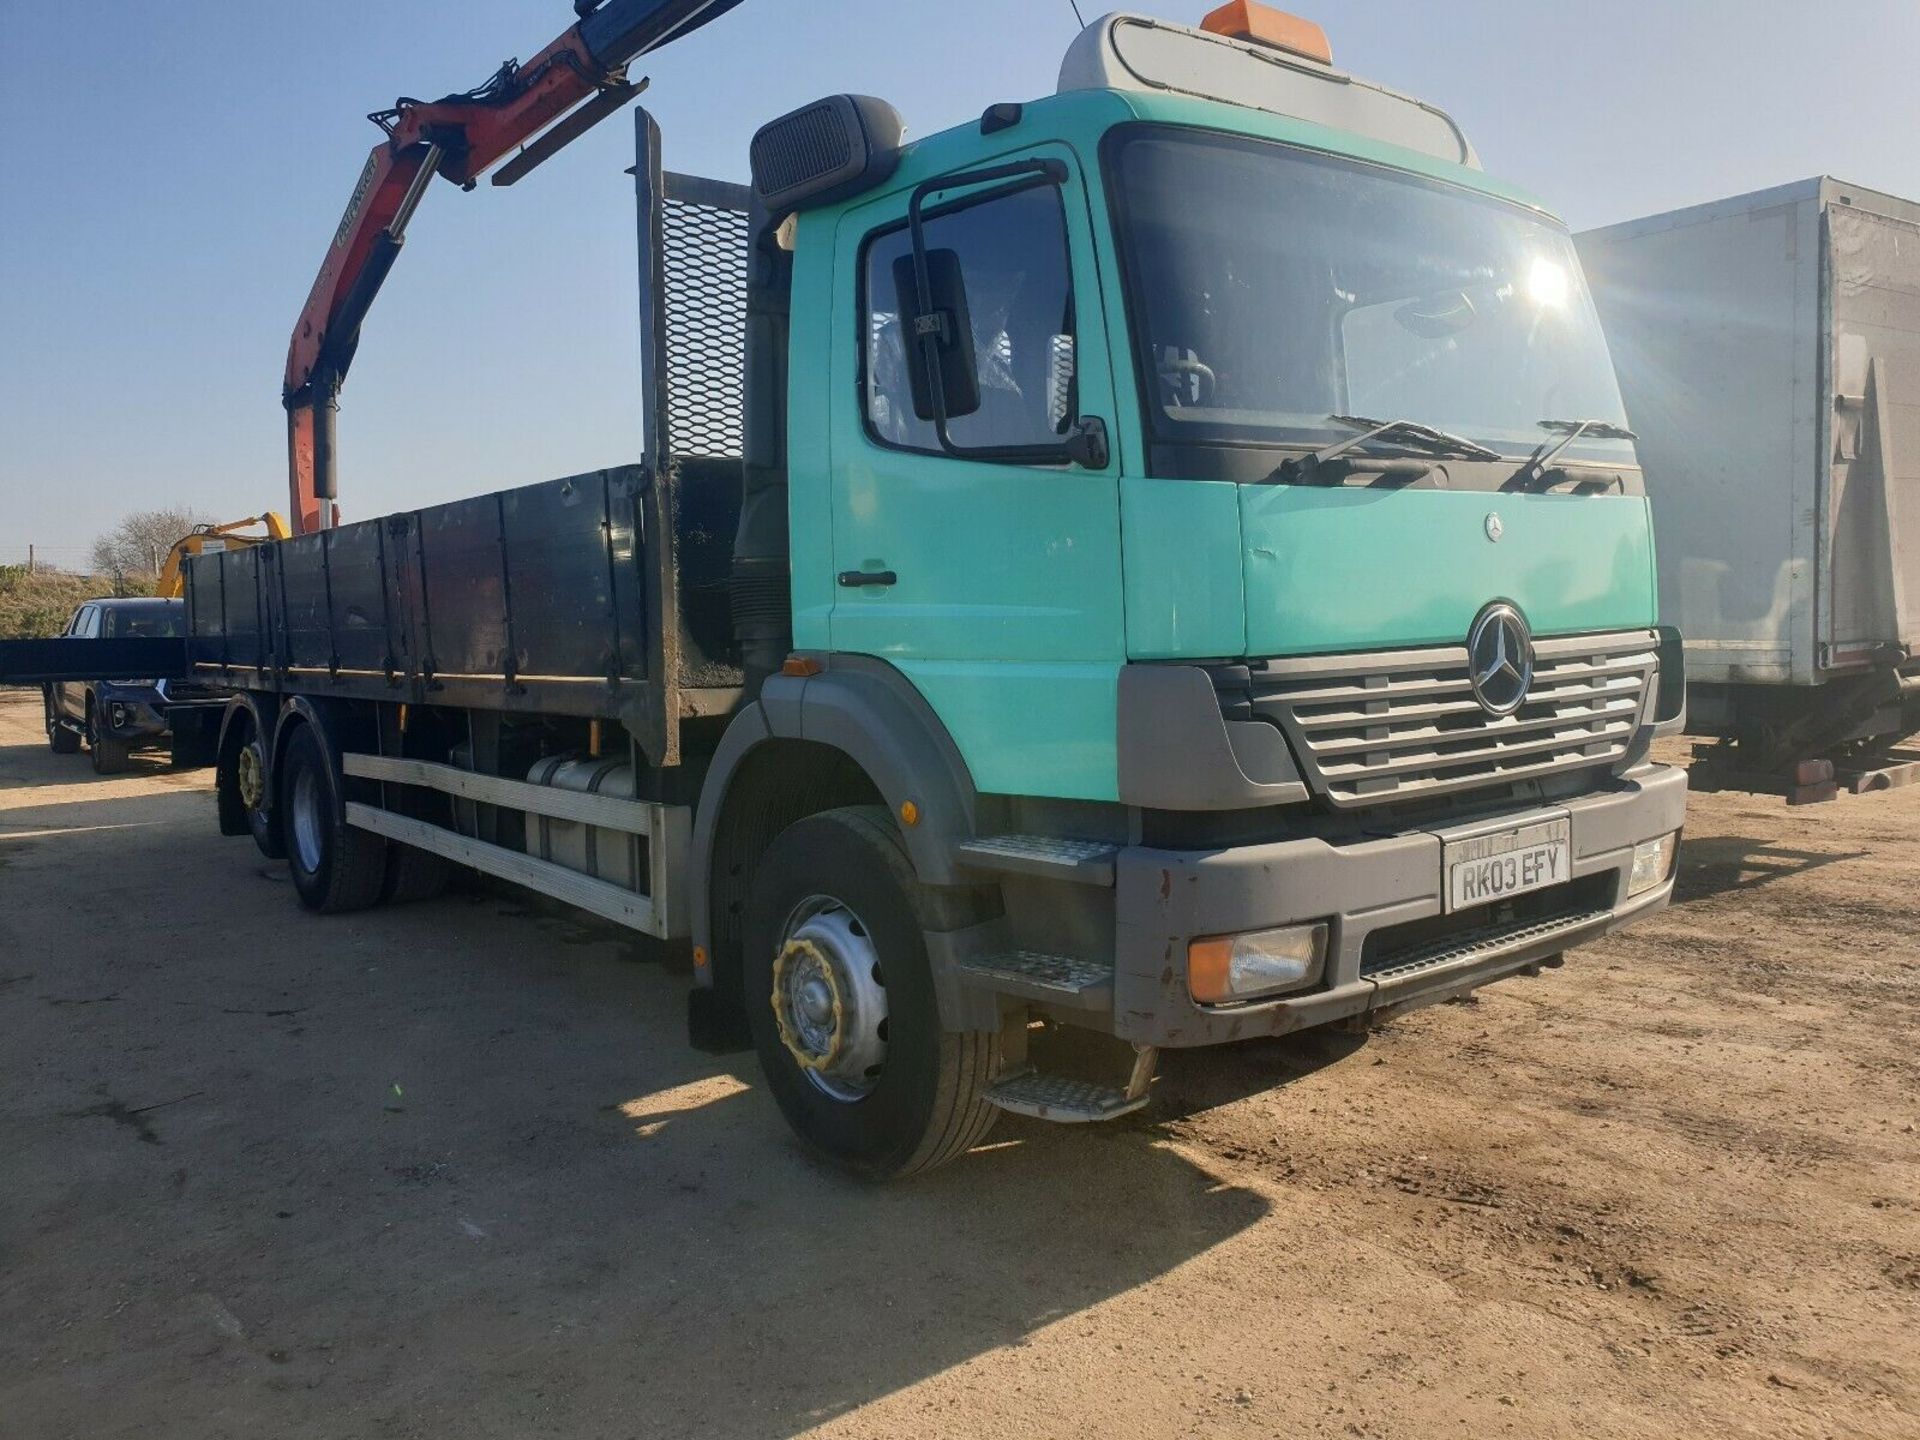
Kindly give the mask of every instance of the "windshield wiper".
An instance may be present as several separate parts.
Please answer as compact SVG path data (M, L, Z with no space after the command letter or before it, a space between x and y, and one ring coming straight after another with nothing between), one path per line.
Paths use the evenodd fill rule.
M1337 471L1361 469L1416 478L1431 470L1431 461L1446 458L1495 461L1501 458L1497 452L1453 434L1408 419L1382 420L1362 416L1330 415L1329 422L1359 429L1362 433L1301 456L1288 458L1275 473L1275 478L1288 483L1337 483L1337 474L1322 478L1322 470L1338 461ZM1351 452L1378 442L1416 451L1415 456L1395 458L1348 458Z
M1632 441L1638 438L1636 433L1622 426L1598 419L1579 420L1543 420L1538 423L1541 428L1554 432L1554 437L1542 443L1503 488L1511 490L1528 490L1540 485L1548 475L1568 468L1554 463L1562 452L1582 437Z

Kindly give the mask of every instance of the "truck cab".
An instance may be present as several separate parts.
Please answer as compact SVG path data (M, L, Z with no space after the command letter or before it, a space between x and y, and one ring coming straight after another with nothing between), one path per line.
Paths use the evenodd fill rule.
M1086 30L1065 63L1059 93L907 146L881 180L770 216L789 267L786 431L792 656L732 731L768 740L916 727L924 765L884 791L925 882L989 886L986 919L929 933L950 1015L975 1028L1042 1014L1154 1050L1380 1017L1558 960L1561 952L1667 903L1685 776L1649 758L1651 740L1680 719L1673 639L1658 630L1649 507L1609 358L1567 229L1538 202L1484 174L1459 128L1437 110L1332 70L1329 56L1277 45L1245 26L1200 31L1112 15ZM696 907L703 980L731 990L747 950L793 951L793 934L751 934L717 907ZM1002 1087L1004 1108L1085 1118L1133 1107L1144 1086L1077 1091L1040 1072ZM821 121L804 112L755 142L758 190ZM702 808L722 816L733 757L724 746ZM874 129L869 102L845 100L848 133ZM767 1008L764 973L741 988L749 1018ZM796 1024L780 1023L781 1044L807 1062Z

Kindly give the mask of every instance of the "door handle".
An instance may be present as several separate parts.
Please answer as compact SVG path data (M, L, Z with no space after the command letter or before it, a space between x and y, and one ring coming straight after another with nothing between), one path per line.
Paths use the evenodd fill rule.
M898 579L897 574L893 570L871 571L851 570L840 572L837 578L839 586L846 588L858 588L868 586L891 586L896 584Z

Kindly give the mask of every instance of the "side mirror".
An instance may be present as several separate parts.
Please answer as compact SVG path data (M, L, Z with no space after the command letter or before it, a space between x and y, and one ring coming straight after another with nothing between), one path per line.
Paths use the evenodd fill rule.
M893 262L893 273L915 413L920 420L953 419L976 413L982 404L965 281L958 253L949 247L924 251L928 285L928 306L922 310L915 255L903 255ZM935 384L945 405L943 412L935 406Z

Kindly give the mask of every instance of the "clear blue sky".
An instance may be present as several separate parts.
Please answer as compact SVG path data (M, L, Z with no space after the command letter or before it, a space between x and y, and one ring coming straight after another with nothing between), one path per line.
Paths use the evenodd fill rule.
M573 19L565 0L331 0L323 5L194 0L0 0L0 342L0 563L36 542L58 561L77 561L93 538L127 510L185 503L227 518L284 506L284 427L277 396L288 333L375 131L363 115L403 93L429 97L478 83L506 56L527 57ZM1374 0L1306 10L1328 27L1341 66L1432 100L1460 117L1489 169L1548 199L1577 229L1825 172L1920 199L1920 5L1910 0L1618 0L1613 4L1496 0ZM341 415L344 502L350 519L632 459L638 447L629 123L614 119L516 189L463 194L438 184L366 332ZM893 99L919 135L974 116L990 101L1047 93L1074 28L1068 0L749 0L729 17L647 62L670 167L744 179L746 143L759 122L825 92L855 89ZM1191 22L1209 0L1150 0L1134 8Z

